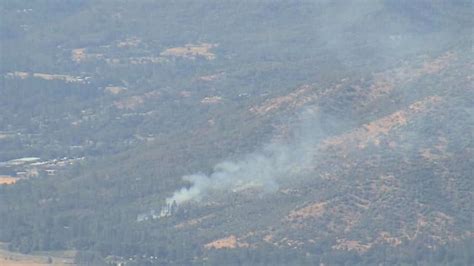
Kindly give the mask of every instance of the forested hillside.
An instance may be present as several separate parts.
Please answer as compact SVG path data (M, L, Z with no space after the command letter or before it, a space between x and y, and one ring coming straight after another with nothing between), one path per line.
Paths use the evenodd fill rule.
M27 254L74 254L77 265L473 265L473 134L474 130L473 37L473 2L432 0L318 1L154 1L29 0L0 2L0 241L4 249ZM11 258L0 256L0 263L13 263Z

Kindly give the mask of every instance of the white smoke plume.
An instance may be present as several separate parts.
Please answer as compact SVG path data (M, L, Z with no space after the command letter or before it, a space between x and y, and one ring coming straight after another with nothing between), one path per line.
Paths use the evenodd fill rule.
M161 216L167 216L171 215L171 205L178 205L192 201L198 202L207 196L214 192L221 192L228 193L237 192L249 188L257 188L265 193L278 191L279 185L279 181L293 176L310 165L314 157L317 143L320 139L319 125L315 127L314 120L314 110L307 108L300 117L299 121L300 125L295 130L293 139L285 144L270 144L265 146L261 151L249 154L234 162L230 161L224 161L215 165L211 174L207 175L201 173L184 176L183 180L188 181L190 185L174 192L172 196L166 199L166 206L162 208Z
M175 202L179 204L189 201L199 201L211 191L223 191L228 190L235 191L249 187L260 187L265 191L271 192L279 188L275 179L290 170L291 166L290 159L285 147L268 146L263 153L257 154L257 153L248 155L242 160L235 162L225 161L216 165L213 170L213 173L209 175L201 174L195 174L182 177L192 185L188 188L183 188L175 192L172 197L167 199L168 204Z

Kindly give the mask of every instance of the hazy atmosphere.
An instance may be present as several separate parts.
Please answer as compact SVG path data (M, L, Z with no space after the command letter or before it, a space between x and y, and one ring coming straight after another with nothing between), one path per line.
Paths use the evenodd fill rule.
M223 1L85 0L0 0L0 266L91 265L138 266L145 265L473 265L474 99L474 2L470 0L267 0Z

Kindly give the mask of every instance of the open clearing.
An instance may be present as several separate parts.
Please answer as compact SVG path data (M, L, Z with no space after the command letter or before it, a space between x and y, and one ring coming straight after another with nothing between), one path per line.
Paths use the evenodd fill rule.
M6 244L0 243L0 265L5 266L49 266L53 265L58 266L69 266L74 265L74 259L75 251L60 251L56 252L40 253L24 254L13 252L6 250Z
M0 176L0 185L8 185L15 184L18 179L18 178L13 177L9 176Z

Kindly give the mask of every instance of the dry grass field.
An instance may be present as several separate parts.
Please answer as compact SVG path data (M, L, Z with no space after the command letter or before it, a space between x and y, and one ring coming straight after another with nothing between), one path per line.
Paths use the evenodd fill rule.
M24 254L13 252L6 250L6 244L0 244L0 265L3 266L52 266L50 265L58 266L69 266L74 265L74 251L64 251L58 252L42 253Z

